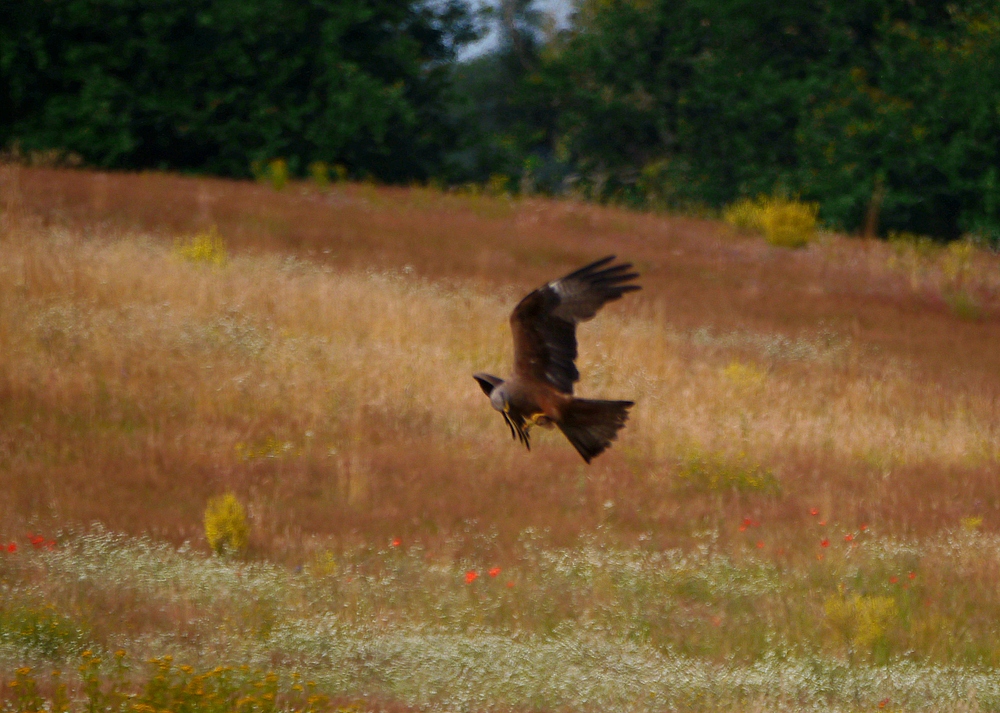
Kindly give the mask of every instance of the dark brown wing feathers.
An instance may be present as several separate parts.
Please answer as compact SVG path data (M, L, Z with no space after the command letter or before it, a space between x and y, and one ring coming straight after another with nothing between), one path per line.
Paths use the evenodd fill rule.
M529 294L515 307L510 320L514 339L515 373L518 378L543 380L565 393L572 393L574 383L579 380L579 373L574 363L577 356L576 324L591 319L605 303L619 299L626 293L641 289L638 285L628 283L638 277L629 263L607 266L616 256L608 256L541 287Z

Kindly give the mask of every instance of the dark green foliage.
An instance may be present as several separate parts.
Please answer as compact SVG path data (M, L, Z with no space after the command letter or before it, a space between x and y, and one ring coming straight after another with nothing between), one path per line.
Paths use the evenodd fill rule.
M498 36L497 45L493 51L457 65L453 73L456 118L465 129L459 149L452 154L456 175L464 180L487 181L493 174L515 179L512 187L529 193L541 188L554 192L565 169L557 165L552 149L556 113L551 105L551 87L545 85L541 70L545 35L545 17L533 7L533 0L498 0L497 7L487 8L487 17L492 20Z
M802 121L799 137L803 167L801 189L823 199L826 217L840 225L856 226L864 221L863 213L876 203L883 228L905 229L948 238L969 230L995 243L1000 235L1000 185L996 179L1000 155L1000 14L995 7L991 14L954 11L944 24L932 26L898 20L880 22L873 69L857 65L847 68L812 101Z
M0 142L17 141L25 151L57 148L76 152L97 166L194 169L231 175L248 175L251 161L283 156L298 174L313 160L346 165L351 171L393 181L432 173L449 133L441 100L446 87L447 66L458 42L468 37L472 26L458 2L429 5L388 0L254 0L50 0L43 2L0 0L0 90L7 96L0 121Z
M835 227L872 233L899 230L948 238L967 232L1000 244L1000 8L995 0L856 0L779 3L756 0L581 0L572 28L557 34L530 0L495 0L492 17L501 39L493 53L457 65L455 51L475 34L475 24L461 0L44 0L0 0L0 146L75 152L91 165L126 168L158 167L242 176L271 159L284 158L291 175L304 176L309 165L346 166L351 176L396 181L433 178L446 183L485 182L500 174L512 190L565 192L645 207L714 209L743 196L778 193L820 203L820 219Z
M862 226L905 229L947 237L970 230L995 239L1000 223L997 165L1000 161L1000 10L993 4L856 0L838 3L767 3L756 0L591 0L584 3L574 32L560 46L543 70L554 91L551 100L559 107L557 144L569 154L594 196L641 203L721 205L739 196L778 191L820 201L825 221L851 230Z

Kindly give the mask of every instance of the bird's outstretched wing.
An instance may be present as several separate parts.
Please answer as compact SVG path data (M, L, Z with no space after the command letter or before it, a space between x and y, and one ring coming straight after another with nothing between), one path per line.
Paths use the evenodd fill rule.
M526 296L515 308L510 319L514 342L515 374L519 379L533 379L545 381L564 393L572 393L574 383L579 380L579 373L574 363L577 355L576 323L591 319L606 302L619 299L623 294L640 289L638 285L628 283L638 277L629 263L607 266L614 261L615 256L608 256L541 287Z

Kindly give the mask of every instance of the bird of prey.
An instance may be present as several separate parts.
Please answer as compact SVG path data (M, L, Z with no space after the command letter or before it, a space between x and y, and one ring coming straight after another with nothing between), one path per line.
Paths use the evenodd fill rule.
M473 375L496 410L501 412L513 438L518 439L530 450L529 430L534 425L559 428L587 463L608 448L626 422L632 402L582 399L573 396L573 384L581 378L574 362L577 356L576 325L592 318L605 303L619 299L626 293L641 289L630 282L639 276L628 263L614 264L615 256L608 256L534 290L520 301L511 314L510 322L514 343L514 374L505 380L489 374L477 373Z

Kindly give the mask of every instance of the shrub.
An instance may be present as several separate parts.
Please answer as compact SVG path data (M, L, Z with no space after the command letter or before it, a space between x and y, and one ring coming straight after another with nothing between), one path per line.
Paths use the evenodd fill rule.
M327 186L330 182L330 170L328 165L322 161L315 161L309 164L308 170L311 178L318 187L323 188Z
M209 500L204 517L204 523L206 538L213 551L220 555L234 555L243 553L247 548L249 536L249 527L244 508L232 492Z
M723 375L733 386L742 391L750 392L759 390L765 384L767 377L767 372L753 364L744 364L735 360L722 370Z
M957 290L955 291L945 291L944 298L946 303L954 314L960 319L966 321L977 321L982 317L982 312L978 302L973 295L964 290Z
M777 494L780 490L780 484L772 470L750 460L743 453L736 457L731 457L718 453L706 453L698 449L693 449L680 459L677 474L682 484L697 491L706 492L722 492L734 490L738 492L751 493Z
M253 161L251 164L251 172L257 181L263 183L270 183L275 190L281 190L287 185L290 175L287 161L282 158L274 158L265 163L260 161Z
M275 190L281 190L287 185L289 178L288 163L282 158L277 158L268 162L267 167L267 179Z
M175 250L183 259L193 262L207 263L219 266L224 265L228 257L225 244L216 227L212 226L208 231L194 236L185 241L178 241L175 245Z
M76 653L83 649L88 639L86 632L71 619L59 613L50 604L42 607L13 606L9 608L0 606L0 642L30 656L38 656L54 660Z
M333 710L328 697L317 692L315 682L302 680L296 671L283 680L277 673L242 667L219 666L209 669L175 664L171 655L149 659L147 676L136 675L123 649L113 653L113 660L102 666L102 658L91 651L84 651L79 668L82 698L72 710L99 711L131 711L135 713L155 713L159 711L185 711L189 713L273 713L280 710L291 710L309 713ZM44 711L63 713L71 709L62 672L56 670L39 686L38 674L29 666L16 669L14 681L0 680L10 696L4 709L21 712Z
M725 221L737 228L762 233L770 244L782 247L796 248L805 246L815 238L819 207L817 203L804 202L777 197L760 196L755 199L744 198L729 206L724 211L723 216Z
M828 624L843 640L851 654L864 653L883 659L888 656L889 642L888 638L893 622L899 617L899 608L894 598L882 595L863 595L855 594L849 597L842 592L827 597L824 608Z
M501 197L509 195L509 190L510 180L508 176L501 174L492 174L485 187L485 191L489 196Z

